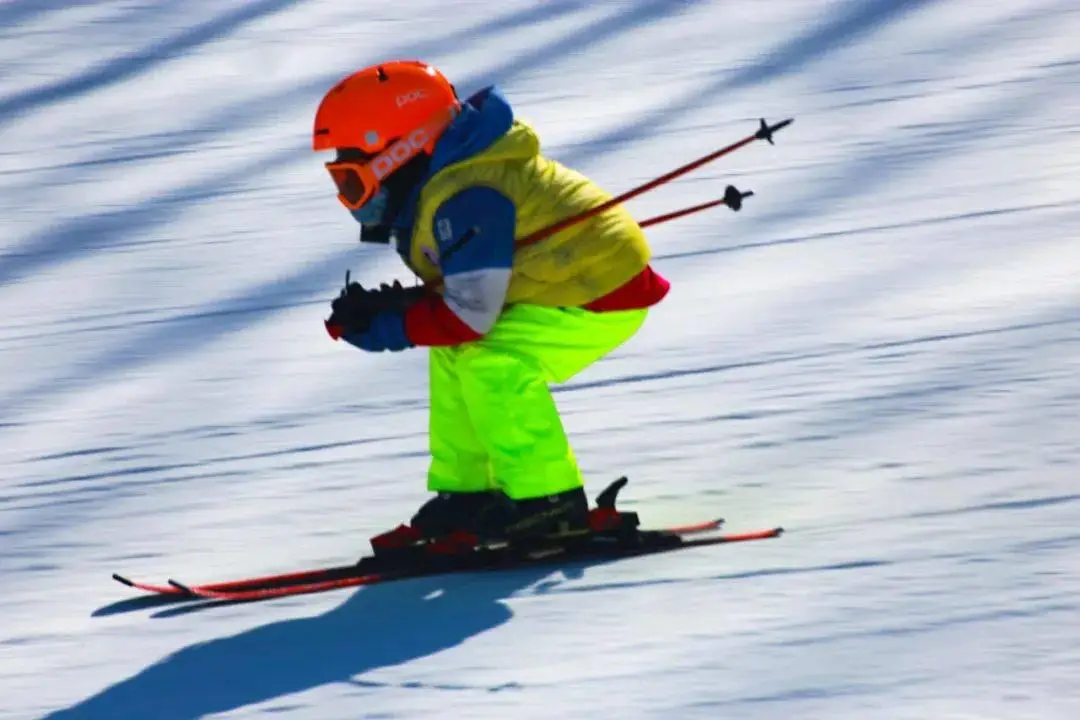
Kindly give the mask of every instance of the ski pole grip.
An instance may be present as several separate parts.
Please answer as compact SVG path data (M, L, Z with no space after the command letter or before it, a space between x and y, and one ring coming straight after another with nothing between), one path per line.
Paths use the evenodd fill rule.
M755 138L765 140L774 146L773 136L777 131L793 123L794 119L790 118L779 122L771 126L767 124L764 118L760 118L760 129L755 134Z
M753 191L748 191L744 192L739 190L733 185L728 185L725 190L723 201L730 209L736 212L740 210L744 199L754 195Z

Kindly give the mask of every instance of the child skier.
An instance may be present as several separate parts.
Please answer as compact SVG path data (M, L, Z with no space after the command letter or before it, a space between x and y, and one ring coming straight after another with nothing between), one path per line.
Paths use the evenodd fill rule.
M313 141L315 151L336 150L337 157L326 165L343 203L361 227L361 241L394 244L405 263L426 284L408 289L397 283L370 290L350 282L333 303L327 330L358 348L374 352L430 347L430 464L427 489L438 494L424 504L408 524L375 539L377 548L451 536L493 540L582 531L588 527L588 504L581 475L548 386L564 382L635 335L650 308L665 296L670 285L649 266L649 246L639 225L620 204L524 247L519 241L544 228L598 206L611 197L585 177L541 155L538 135L517 118L499 91L490 86L462 102L450 82L435 67L416 61L394 61L359 70L328 91L316 113Z

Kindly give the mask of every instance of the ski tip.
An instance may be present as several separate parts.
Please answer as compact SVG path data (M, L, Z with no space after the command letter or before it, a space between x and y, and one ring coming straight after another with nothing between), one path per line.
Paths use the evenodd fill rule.
M117 573L113 573L112 578L117 581L126 586L131 587L135 587L134 582L127 578Z
M728 534L720 536L720 541L725 542L739 542L761 540L769 539L779 537L783 532L783 528L779 527Z
M679 535L689 535L702 533L720 529L726 521L722 518L715 519L693 524L664 528L667 532Z

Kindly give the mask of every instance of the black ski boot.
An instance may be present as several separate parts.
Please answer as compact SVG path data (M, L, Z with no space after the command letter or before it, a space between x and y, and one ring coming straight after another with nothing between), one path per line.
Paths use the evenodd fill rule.
M410 521L410 526L419 532L422 537L429 540L447 536L459 531L475 532L475 519L483 513L492 505L498 501L499 494L491 491L462 493L442 492L425 502Z
M495 502L497 497L495 493L486 491L465 493L441 492L424 503L408 524L403 524L392 530L373 537L371 543L376 555L397 552L445 538L453 538L452 545L475 545L474 520L485 508Z
M589 533L590 517L587 497L582 487L554 495L515 501L499 491L468 493L440 493L426 502L413 517L410 522L373 538L371 542L376 554L394 553L422 546L431 552L442 554L460 553L484 545L570 538Z
M515 501L500 493L496 495L495 501L484 507L474 521L472 531L484 542L524 542L571 537L586 534L590 529L588 500L584 488L579 487L558 494Z
M589 507L584 488L579 487L559 494L516 501L498 491L474 493L441 493L425 503L411 520L410 527L426 540L436 539L459 533L474 534L479 542L498 542L519 539L581 533L589 529Z

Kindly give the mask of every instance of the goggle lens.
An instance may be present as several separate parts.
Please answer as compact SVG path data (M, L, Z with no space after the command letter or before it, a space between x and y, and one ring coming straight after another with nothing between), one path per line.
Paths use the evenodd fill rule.
M328 165L328 170L337 188L342 203L349 209L359 209L367 199L370 193L363 180L358 169L354 166L346 165Z

